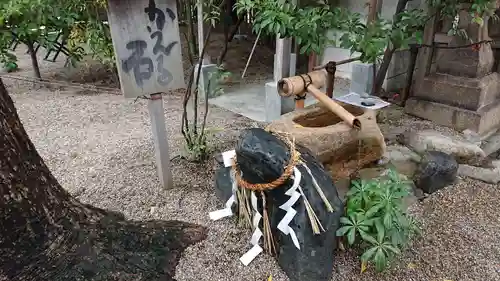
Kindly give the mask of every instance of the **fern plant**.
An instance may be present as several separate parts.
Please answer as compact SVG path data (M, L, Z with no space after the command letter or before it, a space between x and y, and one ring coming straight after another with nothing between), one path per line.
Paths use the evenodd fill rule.
M360 248L364 251L360 258L364 265L370 262L374 263L377 271L383 271L388 265L391 260L400 253L403 248L414 235L418 233L418 228L416 222L407 214L403 203L403 199L410 194L410 186L409 182L402 180L398 173L391 169L386 177L370 180L364 180L354 181L350 190L347 194L346 216L341 218L342 227L337 232L337 236L345 236L349 245Z

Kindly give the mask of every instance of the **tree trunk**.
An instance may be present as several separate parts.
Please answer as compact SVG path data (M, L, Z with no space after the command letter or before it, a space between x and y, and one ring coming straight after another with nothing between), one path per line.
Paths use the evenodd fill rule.
M225 44L223 49L217 60L218 65L221 65L223 62L228 51L228 46L230 42L234 39L234 37L238 31L238 30L244 19L243 15L237 22L236 24L228 36L226 38L226 30L224 30L225 40Z
M223 19L224 44L224 47L222 51L217 60L217 65L221 65L224 58L226 54L228 49L229 37L230 29L232 21L232 14L231 1L227 0L222 1L226 3L225 4L222 8L224 9L222 17Z
M186 14L187 28L188 28L187 32L188 34L187 36L189 56L190 58L194 58L197 57L197 48L195 31L194 26L193 6L191 2L192 1L187 1ZM196 60L192 59L191 62L192 63Z
M29 40L26 44L31 58L34 74L37 79L41 79L41 76L38 62L35 49L34 46L34 42L30 41Z
M387 74L388 69L392 60L392 57L396 49L391 46L388 46L385 51L383 59L379 69L374 80L373 93L371 94L378 96L379 96L383 84Z
M38 280L42 281L85 280L173 280L176 265L184 248L193 243L205 238L205 230L201 227L177 221L130 222L125 220L122 215L80 203L61 187L36 150L20 121L13 102L0 78L0 280Z
M380 68L377 73L376 77L374 81L373 91L372 95L379 95L383 84L387 74L388 69L392 60L393 55L397 48L390 43L388 47L387 45L384 55ZM396 20L398 14L400 14L405 8L409 0L399 0L397 4L396 10L392 20Z

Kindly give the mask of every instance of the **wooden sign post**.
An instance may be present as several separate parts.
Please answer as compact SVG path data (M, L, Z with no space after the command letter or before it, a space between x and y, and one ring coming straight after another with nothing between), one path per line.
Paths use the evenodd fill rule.
M165 188L172 188L172 177L170 169L170 159L168 145L168 137L166 131L162 94L171 89L185 88L177 14L176 0L109 0L108 16L122 92L126 98L149 97L148 107L150 115L154 141L157 167L160 181Z

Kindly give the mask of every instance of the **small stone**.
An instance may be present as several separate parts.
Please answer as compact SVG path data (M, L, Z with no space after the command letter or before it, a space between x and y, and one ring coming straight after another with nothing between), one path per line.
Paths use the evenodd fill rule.
M384 176L388 174L388 169L384 167L376 167L372 168L365 168L358 171L355 177L355 178L363 180L369 180L379 178Z
M416 188L413 184L412 189L413 195L419 200L421 200L425 198L426 196L422 189Z
M420 162L421 158L418 154L409 149L408 147L400 145L389 145L391 146L387 146L387 149L384 155L385 158L392 162L396 162L409 161Z
M399 162L392 162L393 165L395 170L400 174L405 176L410 179L414 177L414 175L418 168L418 163L410 161L401 162L403 161Z
M414 151L420 154L424 153L427 151L439 151L453 156L459 164L477 165L483 162L486 156L484 151L476 144L465 141L461 141L454 137L442 134L432 130L423 130L421 131L414 131L408 132L399 140L402 142Z
M423 155L422 160L418 168L414 177L414 180L416 187L422 189L425 193L431 194L438 190L455 182L458 169L458 164L454 157L441 151L429 151Z
M341 200L341 201L345 203L347 199L347 193L350 189L351 180L347 178L342 178L344 179L341 179L334 181L334 185L337 189L337 191L338 195Z
M498 152L500 152L500 132L497 132L487 138L483 143L483 145L481 147L487 156L491 155L495 156L494 154Z
M482 143L481 138L477 133L469 129L467 129L462 132L462 133L465 139L471 143L475 144L476 145L481 146Z
M215 154L214 158L214 162L216 167L222 167L224 166L224 162L223 158L222 153L219 153Z
M392 126L386 130L384 130L384 137L387 145L397 144L398 142L398 136L404 134L404 133L406 130L406 128L402 127L392 127Z
M398 120L402 117L404 113L403 112L402 108L401 108L397 106L390 106L383 109L377 111L377 122L380 123L391 123L391 121Z
M410 195L405 197L402 199L403 209L406 210L412 206L412 205L416 204L419 200L415 195L411 194Z
M154 215L157 209L158 208L154 206L150 208L150 214L153 215Z
M488 183L494 184L498 184L500 181L500 169L498 168L484 168L467 165L463 164L465 165L460 165L458 170L458 174L463 177L467 177L479 180Z

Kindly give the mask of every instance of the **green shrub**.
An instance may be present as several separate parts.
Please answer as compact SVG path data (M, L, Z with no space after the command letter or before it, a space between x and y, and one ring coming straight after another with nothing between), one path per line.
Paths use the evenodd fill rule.
M369 262L374 262L377 271L381 271L385 269L391 260L400 253L402 249L413 235L418 233L418 228L415 221L407 214L402 200L411 193L410 182L402 180L398 173L391 169L387 176L378 179L354 181L350 190L347 194L346 216L341 218L342 227L337 231L337 235L346 237L349 245L358 247L365 252L360 256L364 266Z

